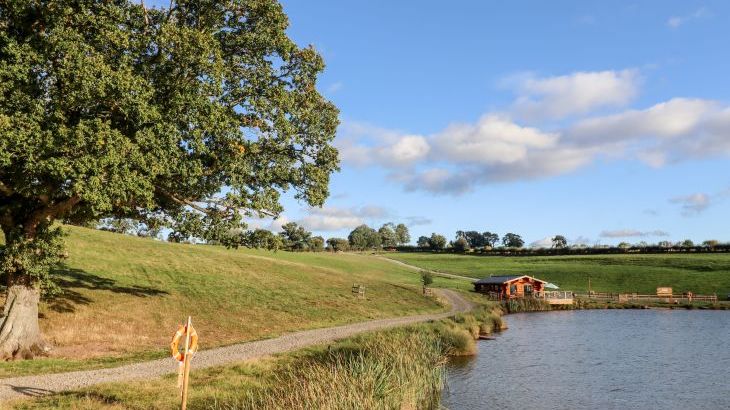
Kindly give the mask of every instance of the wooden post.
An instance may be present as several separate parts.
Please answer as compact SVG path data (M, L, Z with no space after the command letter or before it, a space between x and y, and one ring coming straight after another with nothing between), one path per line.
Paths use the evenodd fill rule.
M190 356L189 354L190 340L191 318L189 315L188 319L187 324L185 331L185 339L184 362L183 380L182 391L182 396L181 409L186 410L187 404L187 398L189 377L190 363Z

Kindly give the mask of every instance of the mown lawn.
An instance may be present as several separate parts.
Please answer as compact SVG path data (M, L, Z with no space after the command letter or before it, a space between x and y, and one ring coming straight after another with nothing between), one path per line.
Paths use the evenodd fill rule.
M433 299L421 296L418 274L391 263L362 255L292 253L249 250L231 250L216 246L173 244L78 227L65 227L70 234L66 239L70 257L66 262L67 267L57 272L64 292L61 296L44 302L41 307L41 327L46 337L55 347L51 357L32 361L0 363L0 377L107 366L167 355L166 349L177 325L190 314L201 338L200 343L202 349L245 341L272 337L292 331L387 317L443 310ZM355 281L367 287L365 300L354 298L350 288ZM465 286L457 281L442 280L439 284L446 286Z
M668 255L664 254L577 256L521 257L481 256L421 253L390 253L385 256L424 268L478 278L494 275L508 274L527 274L559 285L561 289L576 291L587 291L589 276L592 290L603 292L622 292L655 293L657 286L672 286L675 292L693 291L698 294L709 294L716 293L723 300L730 291L730 254L688 254Z

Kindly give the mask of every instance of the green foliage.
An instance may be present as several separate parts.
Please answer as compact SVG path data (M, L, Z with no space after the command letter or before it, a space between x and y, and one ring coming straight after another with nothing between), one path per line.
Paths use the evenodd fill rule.
M282 239L283 245L286 249L296 251L304 251L309 249L311 244L310 242L312 233L308 231L294 222L290 222L282 225L282 232L279 234Z
M463 237L459 237L454 241L453 246L454 250L458 252L465 252L469 250L470 248L469 242Z
M487 231L482 234L485 242L486 246L493 247L499 242L499 236L498 234Z
M324 238L320 236L316 236L311 238L309 244L309 249L314 252L320 252L324 251Z
M404 245L410 243L410 235L408 227L404 223L400 223L396 226L395 231L398 245Z
M386 223L377 231L380 236L380 240L383 247L394 247L398 245L398 237L393 223Z
M430 242L429 237L424 236L420 236L417 241L417 246L422 248L426 248L430 247Z
M263 229L257 229L250 233L249 246L253 248L260 249L267 249L275 251L283 247L283 241L281 237L275 234L270 231Z
M552 238L552 247L555 248L559 249L566 248L568 243L567 239L562 235L557 235Z
M379 248L382 242L382 238L380 234L372 228L364 224L357 227L349 234L348 238L351 248L357 250L374 249Z
M522 248L524 245L524 241L521 236L513 233L508 233L503 236L502 242L504 246L514 248Z
M433 283L433 274L429 271L421 271L421 281L424 287L427 287Z
M434 233L432 233L431 237L428 239L430 248L434 250L439 250L444 249L447 243L447 239L442 235Z
M331 144L336 132L338 110L317 92L316 81L325 64L313 48L299 48L286 34L288 22L280 4L274 0L176 1L172 10L161 8L144 9L140 2L124 1L68 0L49 2L4 1L0 17L0 224L10 243L2 264L12 270L27 269L31 278L50 265L44 258L30 257L24 249L50 249L55 243L46 224L61 217L73 223L113 216L171 228L175 241L184 241L194 237L231 246L245 245L250 236L238 231L246 230L245 215L278 215L282 210L280 194L293 189L295 198L313 206L321 206L328 195L329 176L338 169L337 151ZM47 245L29 245L26 240L47 240Z
M691 248L689 247L694 247L695 245L693 241L689 239L685 239L681 244L682 247L686 247Z
M0 248L0 269L5 283L10 282L27 285L36 283L47 296L57 294L60 290L50 278L50 273L53 268L57 267L64 257L64 233L60 227L51 227L45 224L36 233L37 240L17 239L12 236L17 235L23 239L22 233L16 233L17 230L5 234L6 244Z
M336 252L343 252L349 250L349 240L342 238L329 238L327 241L327 245L330 250Z

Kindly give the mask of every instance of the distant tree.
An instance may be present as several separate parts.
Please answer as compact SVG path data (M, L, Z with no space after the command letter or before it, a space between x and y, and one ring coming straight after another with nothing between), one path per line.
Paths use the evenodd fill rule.
M433 275L430 271L426 271L424 270L422 271L421 272L421 280L424 287L426 288L433 283Z
M430 247L430 241L429 237L425 236L420 236L417 241L417 246L422 248L426 248Z
M380 236L381 243L383 247L395 247L398 243L398 239L394 224L392 223L386 223L377 231Z
M681 242L681 246L684 247L690 248L695 246L693 241L689 239L687 239Z
M470 248L468 241L463 237L459 237L453 242L452 246L456 252L465 252L469 250Z
M630 244L626 242L620 242L617 247L623 249L627 249L631 247L631 244Z
M665 248L670 248L672 247L672 243L669 241L661 241L656 244L660 247Z
M558 249L566 248L568 242L566 238L562 235L557 235L552 238L552 247Z
M316 236L311 238L310 237L309 246L310 251L315 252L322 252L324 249L324 238L320 236Z
M712 248L716 247L719 243L719 241L715 240L706 240L701 244L705 247Z
M505 247L518 248L522 248L524 245L524 241L521 236L513 233L506 233L502 239L502 242Z
M136 235L138 228L139 230L140 225L138 221L128 218L120 218L117 217L113 218L108 218L102 221L102 229L113 232L118 233L130 235Z
M250 238L249 243L252 248L276 250L282 248L283 241L281 236L277 235L270 231L265 229L256 229L250 233Z
M498 242L499 242L500 238L498 234L487 231L482 234L482 236L486 246L493 247L495 247Z
M483 234L476 231L456 231L456 240L462 238L466 240L470 248L479 248L484 246L487 244L483 235Z
M382 241L379 233L372 228L364 224L355 228L348 237L351 248L359 250L370 249L376 248L380 246Z
M327 243L328 249L334 252L343 252L349 250L349 240L342 238L328 238Z
M645 248L649 246L647 242L645 241L640 241L634 246L641 248Z
M290 250L297 251L301 251L308 250L310 245L310 241L312 233L306 230L295 222L290 222L282 226L282 232L279 234L283 240L284 247Z
M397 245L405 245L409 243L411 239L408 227L405 224L401 223L396 226L395 231L397 239Z
M440 234L432 233L431 237L429 239L429 245L431 249L436 250L440 250L444 248L448 242L446 238Z

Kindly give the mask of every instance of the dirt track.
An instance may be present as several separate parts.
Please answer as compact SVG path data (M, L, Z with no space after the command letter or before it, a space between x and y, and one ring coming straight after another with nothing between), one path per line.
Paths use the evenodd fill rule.
M452 290L436 289L438 293L449 301L451 309L448 313L431 314L375 320L334 327L301 331L270 339L250 342L219 348L201 351L193 359L194 367L198 369L245 361L318 344L322 344L349 337L359 333L444 318L457 313L470 310L474 305ZM96 384L154 378L177 372L177 366L173 360L168 358L122 366L114 368L0 379L0 401L49 394L91 386Z

